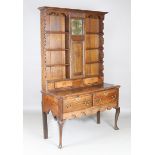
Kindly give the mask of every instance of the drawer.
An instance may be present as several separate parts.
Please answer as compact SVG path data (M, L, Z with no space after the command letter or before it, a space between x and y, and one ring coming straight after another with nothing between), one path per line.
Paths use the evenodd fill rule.
M55 82L55 88L60 88L71 87L72 85L72 81L62 81L60 82Z
M93 84L98 83L98 77L94 77L92 78L87 78L83 80L83 81L85 85L89 85Z
M118 90L116 89L111 89L109 90L101 91L94 94L93 104L96 105L107 105L116 104L117 106L118 96Z
M65 98L63 104L63 112L65 113L69 112L76 111L88 108L92 106L92 95L79 95L81 96L67 97Z

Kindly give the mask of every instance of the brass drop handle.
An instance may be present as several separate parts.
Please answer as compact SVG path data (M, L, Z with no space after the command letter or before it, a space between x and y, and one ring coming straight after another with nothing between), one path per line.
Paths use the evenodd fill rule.
M104 92L104 96L107 96L109 93L108 92Z
M78 97L75 98L76 101L79 101L80 99L79 95Z
M66 105L66 109L67 108L71 107L71 103L70 105Z
M112 96L113 99L117 98L116 97L116 95Z

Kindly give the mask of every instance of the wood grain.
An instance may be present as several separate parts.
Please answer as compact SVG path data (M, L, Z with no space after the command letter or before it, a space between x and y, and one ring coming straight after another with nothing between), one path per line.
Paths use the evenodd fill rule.
M79 110L88 108L92 106L92 95L90 95L86 94L88 95L83 95L70 97L66 97L64 100L63 107L63 113L65 113Z

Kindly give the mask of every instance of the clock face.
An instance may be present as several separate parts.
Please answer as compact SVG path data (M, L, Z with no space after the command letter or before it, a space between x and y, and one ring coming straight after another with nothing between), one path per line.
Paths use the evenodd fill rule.
M83 23L82 19L71 19L71 25L72 35L82 35L83 33Z

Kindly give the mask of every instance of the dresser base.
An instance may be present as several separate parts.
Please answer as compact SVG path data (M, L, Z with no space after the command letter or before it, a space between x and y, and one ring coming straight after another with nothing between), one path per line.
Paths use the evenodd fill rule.
M42 99L43 99L42 104L42 110L43 110L42 114L43 120L43 124L44 138L47 139L48 137L48 133L47 114L50 110L51 111L54 118L57 121L59 130L59 143L58 148L62 149L62 134L64 122L66 120L79 118L91 115L96 115L97 120L97 124L100 124L100 113L106 110L111 110L112 108L116 109L114 123L114 129L117 130L119 129L117 124L119 115L120 113L120 108L118 103L119 95L119 86L104 85L104 88L103 86L93 87L86 89L65 91L57 91L50 93L43 94Z

